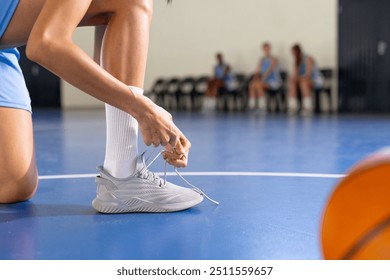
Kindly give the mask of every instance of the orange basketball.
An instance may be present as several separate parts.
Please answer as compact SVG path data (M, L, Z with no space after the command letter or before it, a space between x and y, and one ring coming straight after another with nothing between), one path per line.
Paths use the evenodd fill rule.
M361 259L365 260L382 259L390 259L390 149L384 149L357 164L337 186L332 194L324 211L322 226L322 243L323 255L325 259Z

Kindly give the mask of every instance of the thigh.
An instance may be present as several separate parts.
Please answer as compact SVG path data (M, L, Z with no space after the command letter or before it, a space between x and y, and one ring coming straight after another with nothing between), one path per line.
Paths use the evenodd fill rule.
M26 44L35 23L47 0L20 0L17 8L7 28L0 41L0 49L15 47ZM120 7L119 5L130 5L131 0L126 2L115 0L91 0L90 6L84 17L80 23L80 26L98 26L107 24L110 14Z
M35 166L35 162L33 138L32 119L31 115L28 111L14 108L0 107L0 154L2 155L0 158L0 174L4 177L7 170L12 170L12 173L19 172L18 170L24 170L22 174L29 170L31 165Z
M257 78L253 78L250 83L250 87L254 89L255 89L261 86L261 80Z
M303 89L313 89L314 86L313 81L311 78L303 77L304 78L300 78L299 83L300 88Z
M0 202L13 202L23 200L31 196L36 189L37 176L34 152L30 97L26 86L23 75L18 63L18 53L16 49L12 49L5 51L0 51L0 137Z
M12 202L14 196L16 201L21 196L26 198L35 191L37 176L33 138L32 118L31 113L25 110L13 108L0 107L0 158L0 199L6 197Z

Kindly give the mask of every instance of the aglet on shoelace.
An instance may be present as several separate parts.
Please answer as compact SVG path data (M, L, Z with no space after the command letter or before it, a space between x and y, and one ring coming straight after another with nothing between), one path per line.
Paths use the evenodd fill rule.
M219 205L219 202L215 200L212 199L199 188L192 184L182 176L179 172L177 167L174 167L174 170L177 175L195 191L202 195L203 196L211 202L217 205ZM155 162L157 158L165 152L167 151L165 150L161 150L148 164L145 169L149 169L150 166ZM167 173L167 160L164 160L164 185L166 184L167 180L166 181ZM153 150L152 152L146 160L147 161L153 156L154 152Z

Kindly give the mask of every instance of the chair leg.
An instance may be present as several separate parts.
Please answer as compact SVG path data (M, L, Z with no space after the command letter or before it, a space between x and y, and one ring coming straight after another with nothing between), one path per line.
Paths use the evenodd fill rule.
M321 107L320 100L321 94L321 90L317 89L314 90L315 102L315 108L314 112L318 114L319 113L321 112Z
M329 113L333 113L333 105L332 94L331 90L327 90L326 92L328 96L329 109Z

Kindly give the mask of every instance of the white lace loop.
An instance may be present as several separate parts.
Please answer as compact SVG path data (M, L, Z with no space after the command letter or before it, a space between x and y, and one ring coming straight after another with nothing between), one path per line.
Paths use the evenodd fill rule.
M161 187L165 185L160 177L147 169L148 168L144 168L138 173L140 178L149 180L150 181L156 183Z
M176 174L186 183L195 191L202 195L203 196L211 202L217 205L219 205L218 201L212 199L199 188L192 184L181 175L178 170L176 166L174 169ZM141 173L142 174L144 173L147 179L152 176L153 180L162 180L159 176L156 175L152 172L147 169L156 161L159 156L163 154L167 150L161 150L150 162L146 167ZM164 160L164 174L163 185L161 185L162 182L160 181L160 186L162 186L166 185L167 179L166 181L167 175L167 160ZM154 152L153 150L152 152L146 160L147 161L153 156Z
M162 187L166 184L166 180L164 177L164 181L157 175L149 170L149 168L154 162L163 152L162 150L158 155L153 158L150 163L146 166L138 173L139 175L142 179L146 179L153 182L157 183L160 187ZM154 153L154 151L153 151L146 160L147 161L151 158Z

